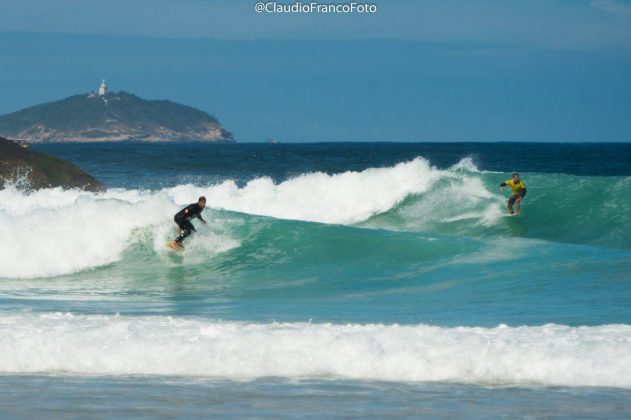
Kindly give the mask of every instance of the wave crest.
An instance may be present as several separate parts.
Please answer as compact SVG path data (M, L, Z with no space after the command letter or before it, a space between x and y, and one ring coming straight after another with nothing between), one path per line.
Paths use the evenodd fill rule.
M208 197L208 207L278 218L405 231L446 234L473 237L496 235L527 237L565 242L586 243L626 248L631 247L631 177L613 179L534 174L526 175L529 192L520 218L504 219L506 197L496 189L503 176L479 171L469 158L448 169L441 170L431 166L427 160L418 158L391 167L366 169L360 172L349 171L337 174L309 173L277 183L266 177L254 179L241 188L232 179L209 186L180 185L156 191L115 189L102 193L91 193L78 190L47 189L28 193L10 187L0 191L0 277L45 277L70 273L111 263L120 260L126 248L135 241L133 232L139 229L149 230L155 252L160 251L165 240L173 234L173 214L202 195ZM231 238L211 238L233 244L215 248L226 249L235 245Z
M270 376L287 377L324 377L392 381L445 381L466 383L501 384L537 383L546 385L631 387L631 325L611 325L575 328L553 324L535 327L443 328L425 325L353 325L292 323L254 324L162 317L76 316L69 314L21 315L0 315L0 371L14 373L65 372L75 374L104 374L113 375L146 374L203 376L236 379L251 379Z

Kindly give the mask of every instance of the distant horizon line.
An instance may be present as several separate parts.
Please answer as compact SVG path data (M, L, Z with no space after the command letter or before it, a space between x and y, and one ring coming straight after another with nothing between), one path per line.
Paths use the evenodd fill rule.
M209 144L226 146L230 146L244 144L266 144L271 146L275 146L289 144L328 144L332 143L347 144L373 144L377 143L388 144L469 144L473 143L490 144L516 143L527 144L605 144L631 144L631 140L605 140L601 141L597 140L569 140L565 141L555 140L464 140L415 140L411 141L391 140L331 140L309 141L286 141L270 142L269 140L255 141L239 141L229 142L198 140L160 140L156 141L136 140L118 140L116 141L52 141L36 142L30 143L31 145L72 144L102 144L106 143L117 144L125 143L152 144Z
M556 47L542 46L537 44L519 43L486 43L470 41L438 41L391 37L337 37L333 38L325 37L303 37L299 38L293 37L259 38L228 38L201 36L174 36L170 37L149 35L129 34L119 34L115 33L107 34L56 32L36 31L0 31L0 35L46 35L72 37L82 37L105 38L111 39L115 38L122 39L129 38L160 41L208 41L231 42L349 42L368 42L373 41L394 42L411 43L438 46L453 46L485 49L494 48L508 48L527 49L553 51L571 51L584 52L585 48L571 48L567 47L561 48Z

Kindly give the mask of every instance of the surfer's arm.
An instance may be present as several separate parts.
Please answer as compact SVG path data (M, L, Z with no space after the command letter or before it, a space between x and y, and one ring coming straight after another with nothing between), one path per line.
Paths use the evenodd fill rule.
M196 216L199 220L205 224L207 223L202 217L200 213L196 214Z
M506 182L504 182L500 184L500 190L504 190L502 189L507 186Z

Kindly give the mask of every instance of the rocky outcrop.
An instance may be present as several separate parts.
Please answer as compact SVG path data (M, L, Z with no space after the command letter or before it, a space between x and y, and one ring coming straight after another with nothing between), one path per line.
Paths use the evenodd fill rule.
M28 189L50 188L54 187L77 188L96 192L105 190L104 186L96 179L82 170L77 166L64 160L24 148L10 140L0 137L0 189L5 188L7 183L12 183L18 187Z

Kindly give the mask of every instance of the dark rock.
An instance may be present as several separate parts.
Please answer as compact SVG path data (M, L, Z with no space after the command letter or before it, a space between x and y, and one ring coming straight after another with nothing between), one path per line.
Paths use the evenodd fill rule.
M4 188L7 183L14 183L22 187L30 189L61 187L66 188L78 188L95 192L104 191L105 187L96 179L82 170L76 165L58 158L26 149L10 140L0 137L0 188Z

